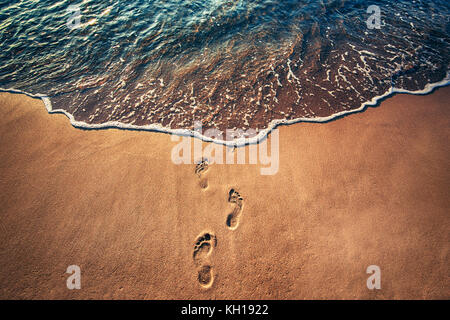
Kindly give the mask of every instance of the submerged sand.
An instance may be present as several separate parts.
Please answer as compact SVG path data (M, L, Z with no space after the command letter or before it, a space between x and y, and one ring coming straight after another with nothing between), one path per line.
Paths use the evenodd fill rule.
M446 87L426 96L398 95L385 101L378 107L324 124L303 123L280 127L280 166L277 175L265 176L260 174L260 165L211 165L198 176L194 165L175 165L171 159L171 149L176 144L168 134L117 130L86 131L73 128L64 115L48 115L41 101L16 94L0 93L0 299L110 299L309 299L313 298L352 299L449 299L449 186L450 87ZM81 290L68 290L66 285L68 265L80 265L82 274ZM381 267L381 290L368 290L366 269L370 264ZM213 284L208 288L203 288L197 277L199 269L213 274ZM239 215L239 223L233 231L227 225L227 217L234 209ZM205 273L200 281L206 283L211 280ZM231 188L239 195L230 196ZM209 239L200 239L207 232Z

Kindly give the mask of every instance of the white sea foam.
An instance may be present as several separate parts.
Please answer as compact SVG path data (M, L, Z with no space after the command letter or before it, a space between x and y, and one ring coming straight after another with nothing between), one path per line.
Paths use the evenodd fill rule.
M268 128L260 131L255 137L249 138L239 138L232 141L228 141L215 139L202 135L200 132L188 129L172 129L164 127L160 124L154 124L139 126L131 124L126 124L116 121L111 121L100 124L88 124L84 122L75 120L73 115L62 109L53 109L50 99L46 94L31 94L21 90L0 88L0 91L7 92L24 94L34 98L41 98L49 114L63 114L67 116L74 127L82 129L102 129L115 128L127 130L132 130L153 131L178 135L185 136L191 136L202 140L206 142L211 142L232 147L239 147L251 144L256 144L264 140L272 130L281 125L289 125L301 122L320 123L328 122L332 120L349 114L361 112L370 106L375 106L379 100L383 99L397 93L405 93L417 95L422 95L430 93L436 88L446 86L450 84L450 71L448 71L446 77L439 82L427 84L423 90L412 91L391 87L388 91L381 95L375 97L371 100L364 103L357 109L347 110L336 113L326 117L297 118L292 120L278 119L271 121Z

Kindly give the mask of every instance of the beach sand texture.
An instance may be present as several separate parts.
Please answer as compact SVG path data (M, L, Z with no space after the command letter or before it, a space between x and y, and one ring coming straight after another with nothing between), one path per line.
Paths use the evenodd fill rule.
M211 165L200 170L194 165L175 165L171 159L171 150L176 144L168 134L111 129L87 131L73 128L64 115L48 115L41 101L17 94L0 93L0 299L9 299L357 299L450 299L449 250L450 167L449 162L450 108L450 86L426 96L398 95L386 100L378 107L324 124L304 123L280 127L280 166L277 175L260 175L261 165ZM82 290L68 290L66 285L68 265L80 265ZM366 268L377 264L381 269L381 290L368 290Z

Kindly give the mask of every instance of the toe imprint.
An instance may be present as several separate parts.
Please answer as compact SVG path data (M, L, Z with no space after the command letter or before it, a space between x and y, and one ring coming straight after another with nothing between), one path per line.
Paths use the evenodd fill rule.
M193 256L194 262L199 263L200 263L204 262L206 258L210 255L213 249L217 244L217 239L215 235L211 233L205 233L197 237L194 247Z
M202 158L201 160L196 162L197 164L195 169L195 173L200 177L202 174L208 170L208 160L206 158Z

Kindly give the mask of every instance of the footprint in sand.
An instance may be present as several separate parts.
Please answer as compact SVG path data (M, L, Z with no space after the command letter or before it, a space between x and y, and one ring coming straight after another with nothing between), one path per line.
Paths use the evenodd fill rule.
M235 204L235 206L231 213L227 216L226 224L229 229L234 230L238 227L240 218L242 212L243 206L243 199L239 193L234 189L229 190L228 202L234 204Z
M208 263L208 259L214 248L217 244L217 239L215 235L208 232L204 233L197 237L194 247L193 256L194 263L199 267L198 272L198 280L200 285L205 288L208 288L212 286L214 280L213 267Z
M200 186L202 189L206 189L208 186L208 181L207 179L202 177L202 176L208 169L208 161L206 158L202 158L202 159L196 162L195 174L197 174L200 179Z
M205 265L201 267L198 272L198 280L201 286L205 288L209 288L211 287L214 280L212 269L212 267L208 265Z
M215 235L207 232L197 237L194 248L193 257L194 261L198 264L198 263L206 260L206 259L211 253L213 249L217 244L217 239Z

